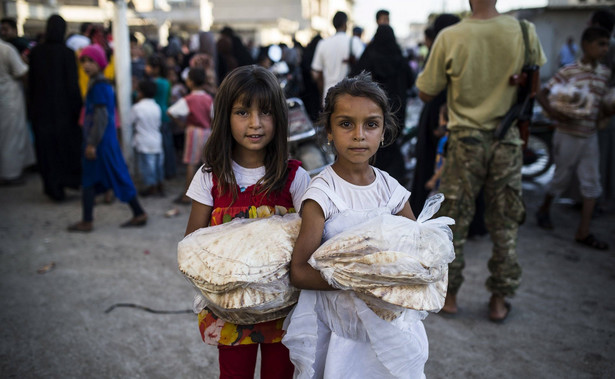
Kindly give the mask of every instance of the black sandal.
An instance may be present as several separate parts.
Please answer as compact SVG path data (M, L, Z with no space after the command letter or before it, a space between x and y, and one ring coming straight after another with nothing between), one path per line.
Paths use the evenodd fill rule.
M596 239L594 235L593 234L589 234L584 238L575 238L576 242L598 250L606 250L610 247L609 246L606 242Z

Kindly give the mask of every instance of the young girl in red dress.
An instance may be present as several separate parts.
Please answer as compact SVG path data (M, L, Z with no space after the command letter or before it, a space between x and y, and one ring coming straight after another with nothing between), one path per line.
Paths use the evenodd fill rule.
M186 235L200 228L216 225L229 221L236 217L253 218L296 211L300 206L300 200L310 180L306 171L299 166L300 162L288 159L287 135L288 125L287 107L283 93L274 75L265 69L255 66L242 66L230 73L221 84L215 100L211 134L204 149L204 164L196 173L186 193L192 200L192 207L186 231ZM258 348L262 349L261 378L292 378L294 367L290 361L287 348L281 344L284 318L252 325L238 325L223 321L206 307L199 314L199 329L204 342L219 346L220 378L253 378Z

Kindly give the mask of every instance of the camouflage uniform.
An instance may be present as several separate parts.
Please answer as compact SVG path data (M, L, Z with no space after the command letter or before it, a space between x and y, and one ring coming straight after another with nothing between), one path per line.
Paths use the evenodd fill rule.
M522 142L517 128L512 126L503 140L495 139L493 132L471 128L457 127L449 132L447 156L441 180L440 190L446 197L439 214L451 217L457 222L452 228L456 258L449 266L449 293L456 295L463 281L462 271L465 265L463 250L469 226L475 211L475 199L483 185L486 207L485 222L494 244L491 258L487 264L491 274L485 285L494 295L513 296L520 283L521 271L515 251L518 227L525 219L525 208L521 194Z

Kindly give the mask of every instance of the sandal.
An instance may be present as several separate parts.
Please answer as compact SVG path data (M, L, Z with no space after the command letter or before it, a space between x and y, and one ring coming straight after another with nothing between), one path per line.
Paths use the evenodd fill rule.
M608 243L599 240L595 238L596 237L592 234L588 234L585 238L574 238L577 243L583 244L589 247L600 250L607 250L609 247Z
M506 301L504 305L506 309L506 312L503 316L499 317L493 316L490 312L489 319L489 320L495 323L503 323L506 319L510 313L512 307L510 303Z
M133 218L124 223L120 225L121 228L134 227L138 227L145 226L147 222L147 215L145 214L141 214L141 215L133 217Z
M502 299L503 300L503 304L506 311L503 315L498 315L494 312L496 305L496 300L497 300L496 296L492 296L489 302L489 320L495 323L502 323L506 320L510 313L512 307L510 303Z
M554 229L554 228L551 222L550 217L548 212L541 211L537 211L539 212L536 212L536 218L538 226L544 229L550 230Z
M67 227L67 231L72 232L90 232L93 230L93 226L92 222L89 222L81 221Z

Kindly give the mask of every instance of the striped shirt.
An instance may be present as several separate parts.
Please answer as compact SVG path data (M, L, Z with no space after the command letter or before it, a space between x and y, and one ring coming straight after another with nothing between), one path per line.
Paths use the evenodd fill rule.
M561 68L549 81L544 87L550 91L557 84L573 85L577 88L588 88L593 98L590 109L581 116L575 117L565 122L557 121L556 126L561 132L580 137L587 137L595 133L597 129L597 123L603 99L608 90L608 81L612 72L606 66L599 64L594 67L590 64L585 64L579 60Z

